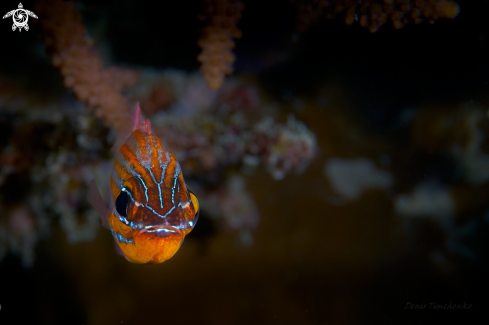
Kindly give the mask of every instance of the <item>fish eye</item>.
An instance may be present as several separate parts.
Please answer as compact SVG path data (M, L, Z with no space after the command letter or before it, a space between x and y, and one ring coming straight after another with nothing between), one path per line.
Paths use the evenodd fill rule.
M116 200L115 204L116 206L116 210L119 214L120 215L124 217L127 217L127 212L128 198L128 194L123 189L119 195Z

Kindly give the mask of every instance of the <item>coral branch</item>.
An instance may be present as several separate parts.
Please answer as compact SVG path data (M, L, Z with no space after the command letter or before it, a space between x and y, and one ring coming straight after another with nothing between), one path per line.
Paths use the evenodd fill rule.
M231 50L235 47L233 40L241 37L241 33L236 25L242 15L240 13L244 6L239 0L207 0L206 10L204 19L207 20L207 24L198 43L202 50L198 57L198 61L202 63L200 70L204 76L209 88L217 90L221 88L224 78L226 74L231 74L233 70L232 67L235 57Z
M456 2L449 0L367 0L363 1L345 0L291 0L291 2L296 2L298 7L298 30L305 30L308 26L317 21L320 16L324 14L331 19L340 14L344 14L345 24L350 25L359 20L361 27L367 27L371 32L375 32L390 19L395 29L399 29L411 20L418 24L422 22L424 17L431 23L440 18L455 18L459 12L459 7Z
M97 116L104 119L105 123L116 130L123 132L130 128L129 105L128 101L121 93L123 87L133 84L137 75L131 71L114 68L105 68L102 61L93 45L93 41L88 37L80 15L75 10L73 2L51 1L42 1L36 10L43 16L41 23L43 29L45 43L51 52L53 65L60 70L64 78L64 85L73 90L77 98L85 102L95 110Z

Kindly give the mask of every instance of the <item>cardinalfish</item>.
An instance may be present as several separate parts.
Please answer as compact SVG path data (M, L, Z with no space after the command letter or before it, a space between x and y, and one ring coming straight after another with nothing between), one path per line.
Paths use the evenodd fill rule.
M134 263L149 263L158 264L170 259L179 249L185 237L193 228L197 221L199 213L199 203L197 197L188 188L184 180L181 168L171 151L164 147L159 138L152 134L150 121L141 117L140 105L136 103L134 119L134 130L117 152L115 156L114 167L110 181L110 186L112 197L110 209L106 206L94 180L91 182L88 196L88 200L101 217L102 225L110 230L118 246L127 260Z

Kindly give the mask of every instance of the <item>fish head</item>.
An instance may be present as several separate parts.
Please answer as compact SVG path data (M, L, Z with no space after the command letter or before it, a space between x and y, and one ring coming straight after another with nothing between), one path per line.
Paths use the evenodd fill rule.
M149 161L140 160L134 161L138 154L139 147L132 145L132 147L124 148L114 164L115 168L111 180L111 188L114 199L112 212L109 220L110 228L117 243L126 258L130 261L136 263L160 263L169 259L178 251L185 237L193 228L198 218L199 204L197 197L186 186L180 166L171 153L155 153L156 157L165 157L155 166ZM156 142L150 134L145 141L152 143ZM148 153L151 149L145 149ZM132 151L136 153L131 156Z

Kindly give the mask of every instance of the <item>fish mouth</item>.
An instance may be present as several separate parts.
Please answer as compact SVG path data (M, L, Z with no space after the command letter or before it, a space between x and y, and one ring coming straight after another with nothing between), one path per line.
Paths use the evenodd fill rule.
M139 231L137 237L141 239L136 240L136 246L137 254L143 256L142 263L158 264L171 258L180 248L185 236L184 232L177 228L169 226L150 226Z
M182 238L183 240L184 233L183 235L183 231L177 228L169 226L149 226L151 227L146 227L140 230L138 234L150 234L156 237L164 238L167 237L172 237L177 236Z

